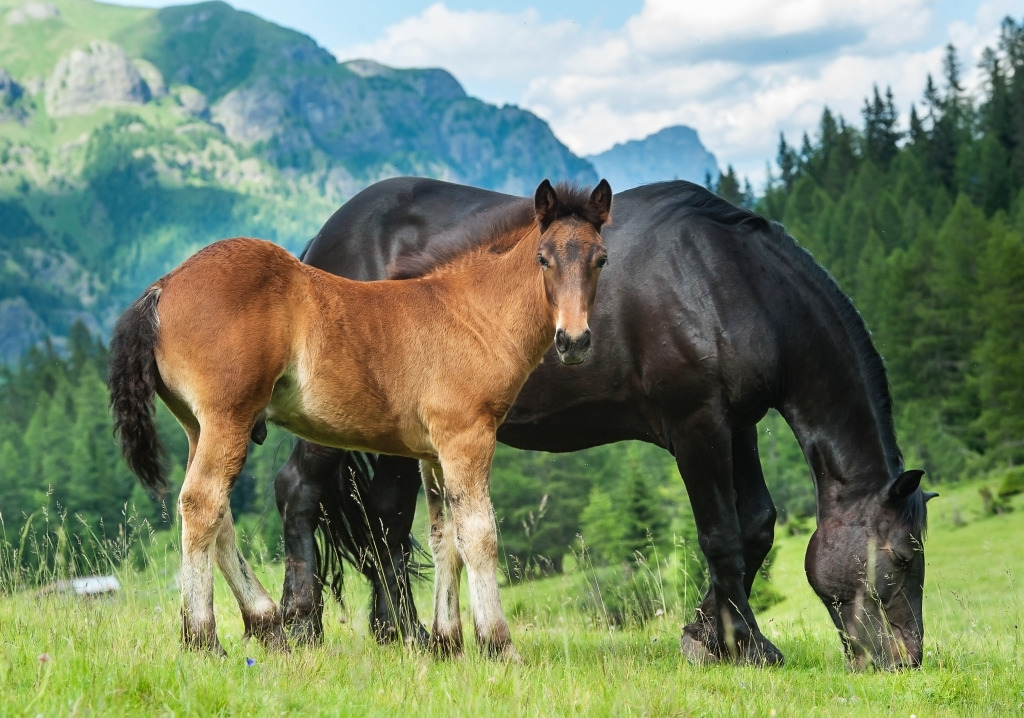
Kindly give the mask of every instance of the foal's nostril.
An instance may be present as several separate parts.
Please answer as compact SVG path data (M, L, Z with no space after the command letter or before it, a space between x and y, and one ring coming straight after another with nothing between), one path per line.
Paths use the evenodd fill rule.
M589 329L586 329L581 335L577 342L578 346L581 351L585 351L589 350L591 343L591 333Z
M567 333L562 328L558 328L555 337L555 346L557 351L564 353L568 349L570 341Z

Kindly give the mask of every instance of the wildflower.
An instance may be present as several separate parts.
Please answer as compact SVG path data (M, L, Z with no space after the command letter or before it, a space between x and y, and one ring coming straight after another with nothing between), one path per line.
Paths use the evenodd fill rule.
M255 665L256 664L256 660L252 658L246 657L245 662L247 667L251 667Z
M38 661L43 664L50 662L51 658L50 654L44 652L38 655Z

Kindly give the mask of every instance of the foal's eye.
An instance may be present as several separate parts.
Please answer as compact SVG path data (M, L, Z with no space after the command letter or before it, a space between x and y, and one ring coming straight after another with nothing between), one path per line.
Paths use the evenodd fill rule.
M602 269L608 264L608 260L607 256L600 256L596 261L596 268Z
M550 264L548 260L541 254L537 254L537 260L540 266L545 269L549 268Z

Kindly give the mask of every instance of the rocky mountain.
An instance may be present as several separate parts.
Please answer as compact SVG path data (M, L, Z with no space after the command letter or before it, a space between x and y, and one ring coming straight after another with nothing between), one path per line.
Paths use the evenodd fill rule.
M695 130L686 126L671 126L640 140L634 140L619 144L602 153L587 157L600 175L608 180L612 187L618 191L657 181L683 179L704 184L708 175L714 180L720 175L716 158L702 144Z
M514 106L497 107L468 96L455 78L441 69L399 70L362 60L340 63L308 37L216 1L163 9L129 8L83 0L24 1L0 0L0 363L14 359L45 335L64 337L75 320L95 331L106 332L130 296L196 249L219 237L245 234L272 238L297 251L341 202L371 182L399 174L427 175L519 194L529 193L545 177L592 183L598 178L590 162L572 154L537 116Z

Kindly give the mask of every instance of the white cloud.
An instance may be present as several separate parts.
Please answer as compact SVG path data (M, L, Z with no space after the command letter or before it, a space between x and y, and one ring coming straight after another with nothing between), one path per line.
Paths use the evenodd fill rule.
M825 105L859 126L861 108L873 85L891 86L898 106L904 113L921 95L927 73L941 77L943 48L948 40L957 45L969 87L976 83L975 67L982 47L994 45L1000 18L1020 13L1010 5L1020 0L994 0L979 5L972 22L955 22L934 42L936 18L928 0L861 0L837 4L828 0L752 0L696 3L677 0L646 0L642 9L617 30L607 31L568 21L545 22L538 12L452 11L441 2L388 28L376 41L337 50L338 58L368 57L393 66L445 67L476 95L493 102L516 102L543 117L572 150L583 155L603 151L617 142L643 137L671 124L692 125L722 165L730 164L757 183L762 180L766 162L774 159L780 130L796 145L805 130L813 135Z

